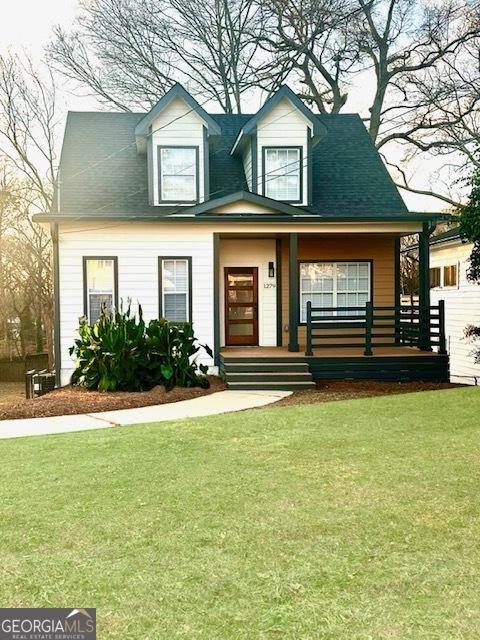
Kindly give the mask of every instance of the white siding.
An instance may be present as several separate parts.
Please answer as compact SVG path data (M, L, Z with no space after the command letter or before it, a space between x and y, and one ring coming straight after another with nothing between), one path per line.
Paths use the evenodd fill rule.
M265 207L245 200L240 200L233 203L215 208L211 210L211 213L234 214L252 213L257 214L269 214L276 213L277 209Z
M251 143L248 143L244 151L243 156L243 163L246 180L248 188L251 192L252 189L252 158L251 154L252 150Z
M141 303L146 321L158 317L158 256L192 256L192 309L194 330L199 341L208 344L213 350L213 324L212 320L213 298L213 236L211 232L201 229L190 231L183 226L174 228L163 225L132 223L113 224L107 229L87 230L92 227L91 223L84 226L67 227L62 225L60 229L59 243L61 321L61 340L62 384L66 384L75 365L67 351L75 339L78 320L83 314L83 285L82 256L118 256L118 282L119 298L125 302L130 298L134 304ZM198 360L212 366L212 360L202 351Z
M153 159L153 184L154 202L158 205L158 145L165 146L199 146L199 187L200 201L204 201L204 162L203 139L203 120L182 100L178 98L166 107L162 112L152 123Z
M225 324L224 267L258 267L258 318L259 346L276 346L276 278L268 277L268 261L275 263L276 257L276 250L275 239L220 239L220 266L221 272L220 276L221 344L225 346Z
M475 364L472 352L474 344L467 341L464 336L465 327L470 324L480 325L480 286L467 280L468 259L472 249L472 244L457 243L434 246L431 248L430 267L441 267L443 276L443 267L457 264L458 283L456 287L440 287L431 289L431 304L437 304L440 299L445 300L447 346L450 356L451 381L475 384L476 376L480 385L480 365Z
M258 155L257 160L258 174L258 192L263 195L263 159L262 148L270 146L302 146L303 163L303 199L301 204L306 204L308 200L308 173L307 169L308 153L308 140L309 124L306 118L292 104L287 98L279 102L257 125L257 149Z

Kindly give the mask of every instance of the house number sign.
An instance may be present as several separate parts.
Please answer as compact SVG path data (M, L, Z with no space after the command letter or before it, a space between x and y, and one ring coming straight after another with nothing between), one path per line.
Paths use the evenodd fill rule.
M277 286L276 285L275 283L264 283L264 289L273 289Z

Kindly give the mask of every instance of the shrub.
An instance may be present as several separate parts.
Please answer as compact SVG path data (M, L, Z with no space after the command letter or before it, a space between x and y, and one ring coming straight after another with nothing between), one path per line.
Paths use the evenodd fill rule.
M206 388L209 384L204 375L208 371L206 366L197 364L194 357L202 347L212 356L210 348L197 342L191 324L187 323L173 323L164 319L152 320L147 325L144 321L141 306L137 317L131 312L130 304L126 311L120 310L112 313L103 307L99 320L90 326L85 318L81 318L78 331L79 337L69 351L77 359L77 365L72 377L72 383L91 389L102 391L139 391L148 390L157 385L164 385L167 391L175 386L190 387L201 386Z

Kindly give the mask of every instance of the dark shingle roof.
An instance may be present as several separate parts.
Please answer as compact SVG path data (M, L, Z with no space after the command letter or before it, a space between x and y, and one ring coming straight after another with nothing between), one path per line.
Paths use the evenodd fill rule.
M443 242L454 240L460 238L460 227L455 227L436 235L433 235L430 239L430 244L439 244Z
M60 162L60 213L73 213L159 214L159 208L148 205L147 160L145 154L138 154L135 142L135 127L146 114L139 113L69 112ZM337 114L333 115L317 115L327 132L313 148L313 204L305 209L313 214L332 215L392 215L405 213L407 209L379 156L372 141L361 120L357 115ZM247 189L242 160L229 154L241 127L253 116L243 115L211 114L221 127L223 135L210 137L210 192L212 200L230 193ZM177 209L162 208L162 213L167 214ZM53 210L57 211L56 197Z

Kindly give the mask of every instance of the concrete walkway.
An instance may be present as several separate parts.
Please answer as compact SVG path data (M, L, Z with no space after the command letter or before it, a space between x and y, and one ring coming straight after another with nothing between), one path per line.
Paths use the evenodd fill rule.
M71 432L153 422L158 422L213 415L238 411L268 405L292 393L288 391L235 391L227 390L189 400L166 404L96 413L76 415L8 420L0 421L0 439Z

